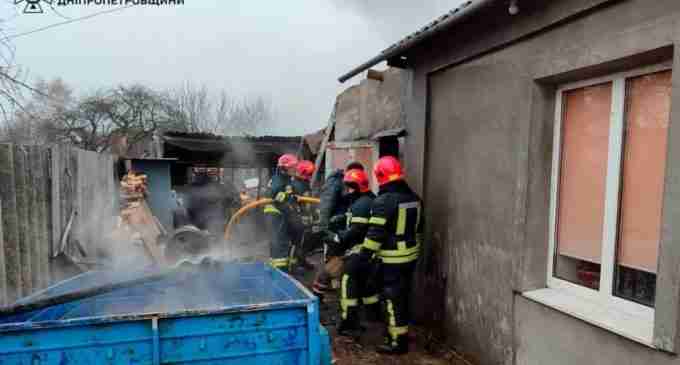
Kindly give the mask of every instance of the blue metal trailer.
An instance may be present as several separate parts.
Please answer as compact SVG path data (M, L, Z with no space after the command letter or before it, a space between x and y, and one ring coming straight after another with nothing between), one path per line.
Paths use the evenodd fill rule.
M22 301L13 310L4 310L0 316L0 365L171 364L283 364L330 365L330 348L328 334L319 323L318 301L309 291L285 274L262 263L224 263L205 261L197 265L182 265L161 274L152 270L116 274L101 272L91 272L53 286ZM95 295L77 296L84 291Z

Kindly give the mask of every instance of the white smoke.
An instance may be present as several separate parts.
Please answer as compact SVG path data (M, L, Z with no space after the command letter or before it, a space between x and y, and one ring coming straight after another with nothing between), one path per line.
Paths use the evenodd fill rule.
M403 0L390 1L386 0L332 0L332 2L339 10L352 12L364 18L367 23L371 24L379 35L387 42L391 44L412 33L438 17L462 4L465 0L423 0L419 1Z

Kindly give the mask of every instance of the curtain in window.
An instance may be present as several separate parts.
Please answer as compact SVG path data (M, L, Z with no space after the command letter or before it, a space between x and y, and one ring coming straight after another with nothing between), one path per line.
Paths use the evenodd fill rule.
M560 255L594 263L600 263L603 233L604 205L608 155L608 148L612 94L612 82L564 92L563 99L561 165L558 192L557 233L558 251Z
M663 192L665 173L668 129L671 97L671 70L629 79L626 83L626 116L621 203L620 204L620 226L618 248L618 264L629 268L653 273L657 272L657 262L660 237Z

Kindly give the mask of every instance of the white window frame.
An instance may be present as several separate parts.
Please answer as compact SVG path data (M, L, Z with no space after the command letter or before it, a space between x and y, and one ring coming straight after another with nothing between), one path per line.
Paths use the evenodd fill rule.
M574 303L564 305L570 308L580 307L585 312L592 312L592 308L600 307L604 310L600 313L583 313L584 317L592 316L595 318L582 318L596 324L607 323L606 327L625 336L646 344L651 345L652 341L655 309L613 295L613 291L618 229L618 211L620 204L620 190L625 114L626 79L634 77L672 69L672 63L665 63L607 76L563 85L556 91L556 100L551 184L549 228L549 252L547 270L547 287L559 291L559 296L570 295ZM563 96L566 91L612 82L612 104L610 120L603 231L600 280L599 291L558 278L554 274L554 262L556 255L557 206L560 177L562 140ZM621 315L601 321L597 317L606 312L616 312ZM617 331L617 325L628 329ZM579 301L589 302L582 306ZM631 321L628 323L618 323L624 321Z

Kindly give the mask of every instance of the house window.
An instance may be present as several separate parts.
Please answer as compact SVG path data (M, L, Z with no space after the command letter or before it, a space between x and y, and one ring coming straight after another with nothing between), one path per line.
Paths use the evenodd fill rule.
M653 321L658 257L662 219L662 207L671 96L671 71L669 66L662 65L560 87L557 92L555 140L554 144L550 226L550 258L548 268L548 287L561 289L613 309L619 309L629 314Z

